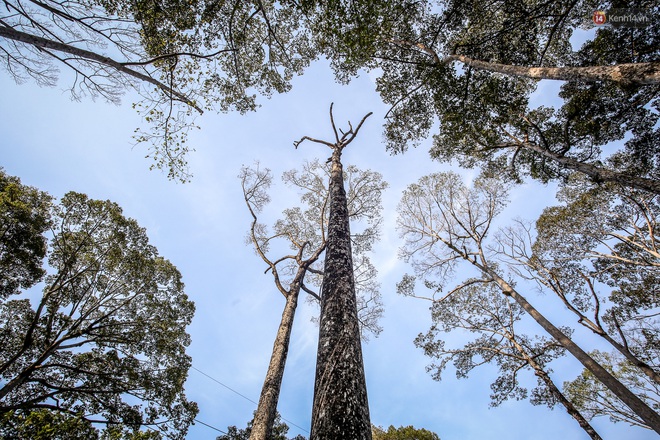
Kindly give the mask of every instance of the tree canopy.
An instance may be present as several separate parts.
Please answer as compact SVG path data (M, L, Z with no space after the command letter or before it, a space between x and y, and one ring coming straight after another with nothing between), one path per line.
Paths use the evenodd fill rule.
M552 379L549 364L555 359L564 355L565 349L554 340L546 337L530 336L520 329L519 323L526 311L512 299L502 294L495 284L476 279L441 300L433 302L432 311L433 327L425 334L419 334L414 343L435 361L427 368L435 380L440 380L447 365L451 362L455 368L457 378L466 378L474 369L484 365L496 365L499 374L491 384L491 406L497 406L509 399L528 399L533 405L546 405L551 408L558 404L562 405L593 440L601 440L600 436L573 404L566 397ZM466 331L475 337L460 347L448 347L445 342L446 338L443 334ZM529 377L525 378L526 372L536 376L537 386L530 391L528 385ZM562 331L569 336L573 331L565 327Z
M4 70L18 82L33 80L40 85L54 86L57 82L60 69L65 69L72 98L99 97L116 104L126 91L137 91L144 100L134 104L147 124L136 133L136 141L149 143L155 165L168 171L170 178L187 179L186 153L191 149L187 142L187 133L194 125L194 115L206 110L243 112L256 109L256 96L288 91L293 76L299 73L315 56L309 45L309 36L293 3L256 0L221 2L210 0L188 1L172 0L162 4L148 0L143 1L105 0L61 2L9 0L0 14L0 51Z
M270 433L270 439L275 440L305 440L305 436L299 435L289 439L286 435L289 430L289 426L281 420L281 416L278 412L274 424ZM248 440L252 431L253 421L250 421L244 429L237 428L236 426L229 426L226 434L216 437L216 440Z
M434 293L458 298L480 283L497 286L506 297L520 298L506 276L523 278L556 295L582 325L611 345L616 354L594 355L609 374L635 392L657 412L653 399L635 379L641 370L654 386L658 385L657 270L659 256L655 237L658 209L660 86L660 25L653 21L643 29L616 25L586 30L593 8L638 8L655 17L660 7L649 0L594 2L495 1L490 3L447 1L270 2L201 0L161 4L115 0L62 3L8 0L0 17L0 48L4 68L18 83L30 78L43 85L55 85L58 66L68 69L72 98L101 97L114 103L126 90L137 90L145 100L135 105L150 125L136 134L137 141L153 142L150 154L171 176L186 179L187 130L193 126L194 114L209 110L246 112L258 107L258 97L289 90L291 79L321 54L328 57L339 80L347 81L363 68L376 72L380 96L391 108L386 117L386 148L398 154L433 133L432 158L484 170L473 191L459 185L455 176L435 176L422 180L405 195L451 207L425 225L402 221L408 240L403 250L421 276L438 276L440 282L425 280ZM117 417L127 435L152 435L135 431L136 427L192 417L194 409L176 384L152 395L145 379L137 385L109 381L96 366L101 359L122 373L140 370L143 361L183 383L187 367L185 326L192 311L175 268L138 237L137 228L119 214L108 217L112 227L90 227L86 222L99 212L115 212L113 206L72 192L56 205L47 194L22 186L17 179L2 175L0 181L0 288L2 339L16 349L6 354L0 374L8 378L0 394L8 403L4 428L36 435L30 426L64 424L84 434L99 415ZM278 237L290 237L295 255L267 262L276 282L294 280L296 265L324 247L324 223L319 238L304 220L309 213L326 217L327 198L310 196L315 208L287 210L271 234L255 220L251 235L259 253ZM559 195L564 205L547 209L534 226L519 222L485 245L493 217L502 209L509 181L519 182L530 177L545 182L558 179L563 185ZM604 398L583 404L585 411L655 428L659 423L623 415L624 409L606 412L611 397L589 369L573 385L574 395L592 393ZM144 401L177 402L180 413L134 410L103 397L93 401L82 398L91 386L80 378L95 373L94 385L118 394L133 394ZM180 300L162 315L180 320L164 330L128 305L142 301L143 288L156 298L163 290ZM540 79L560 79L559 105L538 107L532 100ZM168 332L170 339L143 341L124 334L139 324L149 332ZM461 263L482 278L465 277L457 287L443 291ZM523 365L532 365L510 338L505 357L492 357L506 367L512 352ZM366 258L356 258L356 275L364 274L372 288L375 271ZM372 224L363 237L351 237L356 254L371 247ZM524 395L514 379L500 380L511 391L495 397ZM316 261L308 267L310 284L320 284L322 272ZM27 289L43 281L45 291L38 305ZM316 185L317 181L294 174L287 176L293 184ZM141 354L159 346L158 360L145 361ZM130 300L117 301L117 285L126 286ZM453 198L461 199L468 211L454 211ZM117 244L107 247L87 244L92 238ZM107 325L99 323L118 313L122 318ZM147 299L142 308L161 309ZM315 293L301 281L300 287L315 298ZM402 202L404 214L418 213ZM94 347L84 358L79 347ZM170 371L169 355L180 369ZM521 337L531 351L538 347ZM45 233L53 228L50 247ZM472 367L472 357L459 366ZM130 245L142 250L123 252Z
M45 275L42 265L42 261L46 254L47 246L47 240L44 234L50 226L51 219L50 214L51 197L47 194L34 188L21 184L19 179L8 175L0 168L0 300L6 300L9 296L19 293L20 289L26 289L31 287Z
M607 416L611 422L622 422L649 429L650 427L600 383L589 371L583 370L575 379L564 384L567 396L574 402L576 406L586 417L591 418L601 416ZM657 384L644 375L640 375L637 369L628 361L615 353L610 353L594 351L591 355L610 370L616 377L637 393L646 401L650 402L656 411L660 411L660 395Z
M385 130L388 150L400 153L429 135L437 120L439 127L431 153L438 160L457 159L463 166L481 166L489 170L506 169L509 178L519 179L528 176L545 181L563 177L568 170L579 170L597 181L612 181L657 192L657 135L660 31L653 19L644 28L602 26L583 40L573 38L591 22L594 8L636 8L656 17L659 6L648 0L596 3L584 0L571 2L527 0L500 0L486 4L456 1L419 1L291 2L195 0L191 3L173 0L162 6L148 2L101 1L60 3L11 0L0 17L0 42L5 70L19 82L31 77L41 84L54 85L58 66L70 70L72 97L97 96L116 102L121 92L138 89L146 99L137 105L149 125L137 134L137 141L150 141L156 165L169 170L170 177L186 178L187 130L193 126L191 115L208 109L248 111L257 108L257 97L288 91L292 77L301 73L310 62L323 55L329 59L339 80L348 81L362 69L373 69L378 75L378 90L384 102L390 105ZM543 77L565 80L559 97L565 102L558 108L531 106L529 97ZM602 155L615 144L615 154Z
M432 1L412 2L402 0L380 9L382 26L367 42L354 41L351 37L336 37L335 64L340 72L354 72L356 60L361 60L360 67L375 69L379 94L391 108L386 117L385 136L388 149L394 153L402 152L433 132L439 122L430 156L442 161L456 160L464 167L479 166L487 171L518 180L528 176L543 181L560 178L573 171L582 172L595 181L611 181L657 193L657 133L660 57L657 50L660 40L657 23L653 21L643 28L604 26L587 35L583 44L573 37L590 24L594 8L638 8L650 16L657 16L658 6L649 1L592 3L585 1L564 2L514 1L504 0L487 3L451 1L437 3ZM535 106L529 99L542 78L556 78L564 80L559 97L564 103L558 108ZM609 75L577 74L580 70L597 72L618 71ZM563 76L545 74L553 69L565 72ZM652 73L652 82L642 79L648 69ZM614 150L606 157L602 152Z
M330 166L316 160L303 163L301 169L293 169L283 173L282 180L286 185L298 192L301 205L283 209L281 217L270 228L257 217L270 201L269 190L273 182L271 170L257 164L253 167L244 167L240 174L244 195L253 216L253 224L246 238L255 248L255 252L265 261L274 278L276 287L286 297L293 287L294 276L303 263L310 265L300 282L302 290L309 294L309 301L318 305L320 298L319 288L323 279L323 264L328 232L329 202L328 180L330 176ZM358 310L363 340L368 340L370 335L378 335L382 329L378 323L383 312L376 270L369 258L369 253L380 236L382 219L382 193L388 186L380 173L350 165L344 169L344 180L347 187L348 214L354 225L351 235L358 301ZM287 253L294 250L295 255Z
M18 432L39 421L49 424L67 423L85 432L96 432L98 427L128 435L136 435L142 429L151 429L156 437L183 438L197 411L196 403L186 400L183 387L191 361L184 351L190 340L185 328L193 317L194 305L185 294L180 272L150 244L145 231L135 220L124 217L118 205L108 201L92 200L83 194L71 192L51 207L47 196L2 173L2 182L11 181L13 185L5 185L0 199L1 211L9 217L9 224L19 225L29 232L20 240L23 245L47 242L42 222L48 218L50 240L47 249L39 248L47 258L47 271L42 268L40 259L31 258L43 275L31 282L43 281L42 294L32 290L14 291L0 299L0 343L3 349L0 355L0 411L5 431ZM3 248L8 260L23 258L23 246ZM18 193L34 195L20 210L15 208ZM29 217L31 225L22 224Z
M637 327L655 327L655 311L637 317L630 331L620 325L618 332L621 339L617 340L597 325L605 309L587 275L587 288L581 296L578 288L576 305L571 303L563 289L571 291L576 287L571 282L579 278L580 271L572 268L565 272L573 277L565 280L560 271L550 270L525 278L515 266L526 259L518 257L527 255L524 241L510 238L520 236L506 231L494 235L494 240L489 238L494 218L505 206L508 186L500 180L481 176L468 188L455 173L436 173L422 178L404 192L399 208L398 227L405 241L400 254L412 264L416 273L434 293L430 299L439 304L438 310L444 310L441 304L453 296L464 294L465 289L493 284L502 295L510 297L558 343L584 365L606 388L620 399L651 428L660 433L660 417L654 409L653 401L629 388L570 338L565 330L552 323L519 292L517 280L532 280L556 293L569 309L578 313L578 322L601 335L624 355L630 356L638 367L651 378L656 377L654 351L636 358L633 338ZM458 368L470 371L472 350L457 350ZM406 276L398 286L400 293L415 296L414 277ZM430 355L445 353L441 345L436 347L431 331L431 340L421 341L423 346L427 341ZM458 286L445 290L456 274L462 275ZM578 303L583 297L595 299L597 305L593 306ZM510 258L515 262L509 266L511 273L507 274L499 262L507 263ZM528 256L531 267L541 259L541 255ZM593 309L595 316L591 319L579 311ZM552 243L561 242L562 235L553 235ZM489 338L485 335L486 343L479 339L477 347L485 346ZM468 277L470 265L476 273L474 277ZM658 330L649 329L650 338L654 338ZM627 330L631 332L629 347L626 334ZM485 310L481 313L489 317L493 313ZM558 259L558 265L566 263L566 259ZM475 328L482 329L486 326L478 323ZM451 322L461 325L460 319ZM548 284L543 278L548 275ZM441 291L442 297L435 297Z
M402 426L396 429L394 426L390 425L386 431L380 427L372 426L372 436L373 440L440 440L440 437L436 434L423 428L417 429L412 426Z

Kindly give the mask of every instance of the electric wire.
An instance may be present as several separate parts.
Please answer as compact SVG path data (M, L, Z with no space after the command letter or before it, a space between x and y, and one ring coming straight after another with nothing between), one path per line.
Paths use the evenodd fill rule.
M243 398L256 405L258 405L258 403L246 396L226 385L217 379L191 365L190 369L191 368L222 386ZM308 430L285 418L281 416L281 419L289 424L289 425L294 426L303 431L309 434ZM220 430L204 423L199 420L199 423L203 424L219 431Z
M205 373L193 366L190 367L195 370L201 374L212 380L231 391L245 399L256 405L258 405L258 403L246 396L228 386L216 379L206 373Z
M223 434L228 434L228 433L222 430L211 425L201 421L198 419L194 419L194 421L210 428L219 432Z

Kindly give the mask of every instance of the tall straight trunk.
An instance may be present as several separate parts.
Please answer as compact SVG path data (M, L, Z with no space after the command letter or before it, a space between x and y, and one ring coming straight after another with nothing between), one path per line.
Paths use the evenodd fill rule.
M602 338L613 346L618 351L633 365L640 369L643 373L657 384L660 385L660 375L650 365L638 358L635 354L631 352L627 345L617 341L604 330L600 322L594 322L586 316L571 303L562 292L558 290L552 285L543 283L552 289L562 301L567 309L574 313L579 318L578 322ZM622 340L624 340L622 334Z
M310 440L371 440L372 436L357 311L347 202L344 188L342 165L340 161L342 144L338 144L333 150L330 183L330 210L322 292L319 337Z
M272 436L272 428L276 418L278 401L287 357L290 340L300 289L300 280L296 277L286 298L286 302L276 337L273 346L272 354L253 421L250 440L270 440Z
M563 405L569 415L575 419L583 430L590 436L592 440L602 440L602 438L589 423L574 405L564 395L555 384L542 366L537 363L534 357L530 356L522 346L516 341L514 335L506 336L514 345L527 362L535 371L535 375L543 381L556 401Z
M571 66L559 67L539 67L502 64L473 59L462 55L449 55L443 62L448 62L457 60L476 69L505 74L506 75L526 77L536 79L591 82L604 80L624 83L651 84L660 83L660 62L633 63L604 66L593 66L575 67Z
M485 265L480 267L492 277L502 290L504 294L510 296L547 332L579 361L585 367L653 430L660 434L660 415L633 393L616 378L585 352L558 328L548 320L508 283Z

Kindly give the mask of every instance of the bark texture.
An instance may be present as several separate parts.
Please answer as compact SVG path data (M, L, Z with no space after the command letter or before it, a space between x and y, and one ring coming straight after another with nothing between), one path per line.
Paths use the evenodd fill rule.
M348 211L342 175L341 153L342 143L338 143L333 149L330 185L330 211L321 305L319 339L310 440L372 440L371 427L357 313Z
M300 289L300 283L297 279L292 286L288 295L274 344L269 365L262 389L257 410L254 417L249 440L272 440L272 428L276 419L277 407L288 351L289 345Z
M623 83L650 84L656 84L660 82L660 62L633 63L604 66L596 66L574 67L570 66L560 67L540 67L509 65L472 59L462 55L450 55L445 61L457 60L476 69L485 70L515 76L519 76L537 79L572 81L583 81L587 82L604 80Z
M564 156L553 152L533 143L524 143L516 145L525 148L534 151L550 159L559 163L566 168L580 172L588 176L597 182L614 182L624 186L644 190L656 194L660 194L660 181L652 179L621 173L596 166L592 164L581 162L573 158Z
M534 369L535 375L543 381L556 401L563 405L569 415L575 419L583 430L590 436L592 440L602 440L602 438L578 410L564 395L555 384L542 366L537 363L534 357L530 356L527 352L515 339L512 335L508 338L515 346L519 352L525 359L530 366Z

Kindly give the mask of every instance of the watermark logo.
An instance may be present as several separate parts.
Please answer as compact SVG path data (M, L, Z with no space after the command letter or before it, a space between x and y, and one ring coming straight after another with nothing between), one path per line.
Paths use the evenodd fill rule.
M621 9L611 9L606 11L602 10L594 10L592 18L593 24L600 27L601 26L607 25L615 27L643 28L651 24L651 10L637 9Z
M607 17L605 11L598 10L593 12L593 16L592 18L593 22L596 26L600 26L605 24L607 21Z

